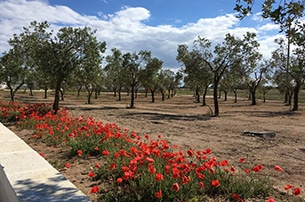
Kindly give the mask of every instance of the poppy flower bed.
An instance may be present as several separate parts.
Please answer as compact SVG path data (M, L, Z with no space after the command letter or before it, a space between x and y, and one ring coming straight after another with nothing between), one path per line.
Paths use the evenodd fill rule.
M35 104L29 105L1 103L0 120L4 122L16 122L21 129L34 129L32 139L39 143L45 144L51 147L59 147L68 148L68 156L83 159L97 156L101 161L95 165L94 169L88 170L87 177L97 184L91 188L91 194L98 195L99 200L105 201L203 201L213 198L220 198L224 200L243 201L254 198L264 201L275 201L273 186L268 178L259 175L265 169L263 165L252 165L243 158L239 159L235 165L230 164L227 160L214 157L211 148L206 148L201 150L183 149L176 145L172 145L160 135L155 141L147 134L140 135L127 129L121 129L115 124L106 124L97 121L92 117L77 117L70 115L67 109L61 109L55 114L51 111L51 106L47 104ZM296 196L301 195L301 188L288 184L283 189ZM285 172L280 166L274 165L274 172ZM69 169L70 163L66 162L65 167Z

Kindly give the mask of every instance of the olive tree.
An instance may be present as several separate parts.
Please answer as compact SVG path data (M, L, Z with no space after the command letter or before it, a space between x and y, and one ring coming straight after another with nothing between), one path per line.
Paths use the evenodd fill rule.
M21 57L20 53L14 49L12 49L8 52L4 54L0 59L0 81L1 81L5 82L10 91L10 99L12 103L14 102L15 98L15 93L24 85L27 73L27 68L24 63L23 57Z
M88 27L80 28L64 27L59 30L55 36L52 31L47 31L49 27L49 23L45 22L39 23L33 21L30 26L24 28L24 32L19 35L20 40L24 47L28 47L31 51L31 56L33 57L38 69L48 78L55 82L54 83L55 92L53 105L53 109L56 113L59 108L61 86L73 71L82 64L88 63L88 54L84 51L86 46L90 46L91 43L95 43L96 39L94 36L94 32Z
M216 45L212 51L211 43L208 39L200 37L194 41L194 43L197 49L202 55L202 59L210 69L212 73L213 96L214 104L214 115L217 116L219 115L218 94L218 88L221 80L225 71L232 68L241 67L244 61L251 60L252 57L256 58L258 53L257 52L258 44L255 40L256 35L252 33L245 33L242 39L234 36L230 34L226 34L225 38L223 42Z

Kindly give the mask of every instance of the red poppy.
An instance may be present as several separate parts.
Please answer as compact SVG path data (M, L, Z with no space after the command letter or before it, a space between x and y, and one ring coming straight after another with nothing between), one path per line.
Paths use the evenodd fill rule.
M203 154L211 154L212 152L213 151L209 148L205 150L204 149Z
M155 177L156 181L158 181L158 182L164 179L163 175L161 173L157 173L156 175L156 179Z
M96 151L100 150L99 149L97 145L94 149Z
M215 187L219 187L220 185L219 180L212 180L211 185Z
M156 173L156 168L152 165L154 164L149 164L148 169L149 173L152 174Z
M286 190L288 190L292 188L292 185L288 184L283 188Z
M276 165L274 166L274 170L280 171L280 172L284 171L280 166Z
M232 196L235 200L239 200L239 198L240 198L238 194L234 193Z
M182 184L187 185L185 184L189 184L187 183L192 179L190 177L184 176L182 178Z
M136 154L137 152L137 148L135 147L131 147L130 150L132 153Z
M244 158L240 158L239 160L242 164L243 162L244 164L245 160Z
M172 186L172 190L177 192L181 189L180 188L178 183L174 183Z
M45 155L43 153L39 153L39 155L44 158L45 158Z
M205 188L204 187L204 183L200 181L199 184L201 189Z
M250 173L250 169L247 168L244 170L246 173Z
M150 163L154 162L154 159L150 158L151 157L146 157L145 160Z
M112 163L111 162L110 169L111 170L116 169L116 164Z
M90 177L94 177L95 175L95 173L93 172L89 172L88 175Z
M255 172L260 172L263 167L262 165L256 165L258 166L255 166L251 169Z
M237 169L233 166L231 166L230 170L233 174L236 170Z
M190 149L187 151L187 153L191 158L194 154L194 151Z
M130 171L126 172L124 172L124 174L123 179L126 180L131 179L133 177L133 173Z
M293 189L293 194L296 195L300 195L301 193L301 189L298 187L297 187Z
M270 199L266 200L266 202L274 202L276 201L272 198L268 198Z
M82 155L82 150L78 150L77 153L80 158Z
M173 177L176 178L180 178L180 172L178 168L173 168L172 171Z
M227 166L229 164L227 160L224 160L220 162L219 165L222 166Z
M105 150L103 150L102 153L104 156L108 156L109 155L109 151Z
M120 183L124 180L122 178L118 178L117 181L117 183Z
M70 163L66 163L65 166L66 168L70 168L71 166L71 164Z
M99 187L98 186L94 186L91 190L91 193L97 193L99 191Z
M155 195L156 198L162 198L162 190L160 190L156 192Z
M96 168L100 168L102 166L98 163L96 163L95 166Z
M232 196L236 201L240 202L244 202L244 200L243 199L239 197L239 195L235 193L235 194L232 195Z

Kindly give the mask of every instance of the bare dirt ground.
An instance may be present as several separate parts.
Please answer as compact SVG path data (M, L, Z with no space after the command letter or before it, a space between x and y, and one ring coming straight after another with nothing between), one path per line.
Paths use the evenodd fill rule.
M249 100L239 99L237 103L233 103L233 98L225 102L219 98L220 110L220 117L209 117L210 109L194 102L194 97L185 95L178 95L162 102L158 96L155 103L151 103L151 98L140 95L136 100L134 109L127 108L130 98L123 94L123 101L119 102L112 94L103 94L97 100L93 99L93 104L87 105L85 97L80 98L70 95L66 97L65 101L61 101L60 105L68 108L70 112L76 116L82 115L94 117L98 121L105 123L115 123L122 129L127 128L134 131L138 134L149 134L152 138L160 134L172 144L178 145L183 148L202 149L211 148L214 155L220 160L226 159L234 165L239 165L239 158L245 158L249 167L259 164L263 164L264 168L261 174L271 179L276 189L283 191L286 184L290 184L296 187L301 187L302 191L301 197L305 198L305 105L301 103L297 112L290 111L288 106L284 106L282 102L274 101L268 101L264 103L258 100L258 105L252 107ZM72 165L69 169L63 168L58 170L62 173L80 189L94 201L97 197L90 193L91 187L95 185L87 176L88 170L93 169L98 160L94 158L86 160L75 159L67 159L61 148L53 149L38 145L32 141L28 131L18 131L11 127L22 138L39 153L44 153L47 160L57 167L62 167L65 162L69 161ZM277 135L273 138L265 138L243 135L244 131L272 131ZM24 95L20 95L19 99L28 102L47 102L39 96L35 98ZM285 172L276 172L273 168L276 164L283 168ZM207 102L213 110L212 98L208 98ZM52 101L51 96L48 101Z

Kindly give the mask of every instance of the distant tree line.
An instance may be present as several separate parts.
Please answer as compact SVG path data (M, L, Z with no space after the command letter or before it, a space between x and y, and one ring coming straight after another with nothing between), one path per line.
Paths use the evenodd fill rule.
M117 92L121 101L121 89L127 90L130 94L130 107L133 108L136 94L139 88L144 88L146 93L150 92L152 96L152 103L155 99L154 96L156 91L160 91L162 95L162 100L165 101L165 95L172 97L182 78L181 73L162 68L163 62L157 58L153 57L150 51L144 50L132 53L128 52L123 54L119 49L112 48L112 54L105 57L104 54L106 50L106 42L100 42L94 35L96 32L89 27L80 28L64 27L60 29L56 35L49 28L49 22L43 22L39 23L34 20L29 27L25 27L22 33L13 35L9 42L11 49L3 54L0 59L0 81L6 83L10 91L11 101L14 102L15 93L25 84L29 87L31 94L34 87L45 89L45 96L46 98L48 89L54 89L55 93L53 106L54 112L58 111L60 98L63 99L63 88L76 88L79 94L82 88L86 89L88 97L88 102L90 105L92 93L95 93L96 98L102 88L112 89L116 97ZM103 62L107 62L105 66L102 66Z

